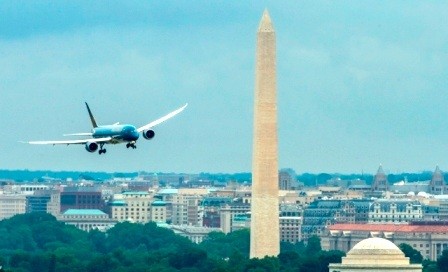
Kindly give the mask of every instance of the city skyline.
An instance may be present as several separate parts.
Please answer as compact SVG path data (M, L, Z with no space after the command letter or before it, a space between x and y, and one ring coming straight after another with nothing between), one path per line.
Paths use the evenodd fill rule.
M19 5L16 1L5 1L0 4L0 99L2 138L0 145L0 169L111 171L222 172L251 172L255 39L252 31L257 28L259 17L266 6L275 22L277 34L279 157L279 168L293 168L296 172L375 173L380 164L389 172L416 172L434 169L437 164L443 170L448 169L445 157L448 132L447 109L444 105L448 75L448 29L443 25L448 9L442 2L421 3L416 1L377 3L373 1L333 3L325 1L279 3L267 1L255 3L219 2L219 5L197 1L186 3L179 1L152 3L137 1L122 3L94 2L38 2ZM156 137L151 141L139 141L138 148L132 151L120 146L110 146L106 157L101 157L74 146L28 146L17 141L48 139L63 139L62 134L90 130L90 124L84 106L86 100L101 123L128 122L142 125L188 101L190 106L183 114L156 128Z

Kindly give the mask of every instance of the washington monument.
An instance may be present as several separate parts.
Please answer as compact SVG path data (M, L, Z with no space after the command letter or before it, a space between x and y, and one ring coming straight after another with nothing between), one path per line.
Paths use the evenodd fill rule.
M252 182L251 219L250 258L262 258L266 256L278 256L280 244L279 237L279 218L278 195L278 149L277 126L276 83L276 56L275 33L272 23L267 10L265 10L261 19L257 34L255 91L254 114L254 124Z

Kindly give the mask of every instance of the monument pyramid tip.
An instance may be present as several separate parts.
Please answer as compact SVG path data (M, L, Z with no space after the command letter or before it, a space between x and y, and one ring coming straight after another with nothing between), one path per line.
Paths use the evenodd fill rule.
M269 13L267 8L265 8L263 12L263 16L265 16L269 17Z
M263 13L259 26L258 32L274 32L274 30L270 16L268 11L267 8L266 8Z

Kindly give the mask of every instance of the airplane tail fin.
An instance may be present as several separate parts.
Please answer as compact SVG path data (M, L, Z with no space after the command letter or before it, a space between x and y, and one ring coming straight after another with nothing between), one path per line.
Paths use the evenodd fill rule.
M98 126L89 107L86 101L85 103L92 123L93 128L99 127Z

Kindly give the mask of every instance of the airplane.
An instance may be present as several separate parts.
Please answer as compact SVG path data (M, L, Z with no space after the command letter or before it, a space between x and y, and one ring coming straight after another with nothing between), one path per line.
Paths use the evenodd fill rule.
M153 127L173 117L183 111L187 107L188 103L181 107L156 120L138 128L129 124L125 124L115 123L111 125L98 126L87 102L85 102L86 107L93 127L90 133L82 133L64 134L64 136L91 136L89 138L78 140L74 140L40 141L34 141L24 142L27 143L37 145L61 145L84 144L87 151L91 153L98 151L99 155L107 153L104 144L115 144L126 143L126 148L136 148L136 144L141 132L144 139L149 140L154 139L155 133Z

